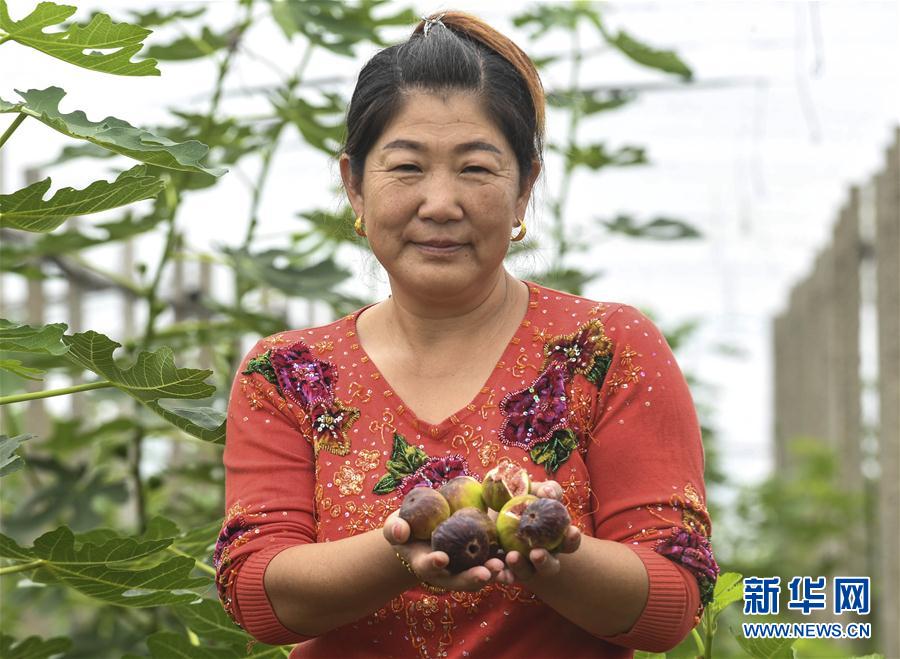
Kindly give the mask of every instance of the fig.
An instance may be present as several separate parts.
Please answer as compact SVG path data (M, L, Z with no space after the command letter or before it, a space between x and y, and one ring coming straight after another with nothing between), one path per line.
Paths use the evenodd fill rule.
M450 517L450 507L446 499L438 492L431 487L414 487L404 498L400 507L399 516L409 524L412 538L419 540L429 540L436 527Z
M502 458L497 465L486 474L482 484L482 497L488 507L499 512L507 502L513 497L529 493L531 481L528 472L508 458Z
M482 525L488 537L489 545L489 557L494 557L499 555L500 551L499 539L495 523L486 513L477 508L471 507L459 509L458 514L470 516Z
M510 500L499 513L497 520L497 527L500 543L506 552L517 551L527 558L532 548L543 548L551 552L558 549L562 543L571 520L569 514L564 505L555 499L541 498L531 495L521 495Z
M473 567L484 564L491 556L491 540L488 529L491 525L489 519L480 509L464 508L455 512L435 529L431 537L432 550L445 552L449 558L448 571L454 575ZM488 520L487 525L482 516Z
M478 480L470 476L458 476L445 483L438 491L446 498L450 505L451 514L466 507L474 507L486 513L487 507L482 497L482 485Z
M539 498L528 493L511 498L501 509L496 520L496 525L500 543L505 552L517 551L527 557L531 548L523 540L518 537L517 533L521 517L528 505Z
M561 545L571 521L570 516L565 506L560 502L551 498L541 498L530 503L525 509L518 526L517 536L521 539L531 548L544 548L551 552L557 550Z

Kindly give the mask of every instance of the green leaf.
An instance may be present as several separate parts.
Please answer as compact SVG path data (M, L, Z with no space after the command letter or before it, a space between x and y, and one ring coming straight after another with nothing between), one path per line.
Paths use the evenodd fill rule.
M162 214L152 213L142 218L134 218L129 211L121 220L98 224L91 226L91 235L87 235L76 229L69 228L63 231L42 235L35 240L25 241L18 244L0 244L0 270L11 270L23 262L48 256L66 255L81 250L129 238L150 231L166 219Z
M270 358L271 350L267 350L266 352L248 360L247 367L241 374L247 374L258 373L264 377L268 382L274 385L278 386L277 376L271 364Z
M56 323L35 328L28 325L20 325L5 319L0 319L0 350L7 351L57 355L61 355L67 352L68 348L60 341L67 327L64 323Z
M565 159L565 167L569 171L582 166L594 171L611 166L628 166L648 164L644 147L626 146L614 151L609 151L603 143L584 146L575 144L565 148L551 144L548 148L552 151L562 154Z
M173 546L198 560L206 561L210 559L224 521L218 518L204 525L194 528L174 538ZM217 604L221 609L221 604Z
M49 87L43 90L18 91L24 102L13 104L0 99L0 112L21 112L33 117L67 136L88 141L109 150L143 162L165 168L191 172L200 172L216 176L223 174L225 170L204 167L200 162L208 152L207 146L195 140L179 143L138 128L118 118L108 117L100 122L91 122L81 110L66 114L60 113L59 104L66 92L58 87Z
M616 36L605 35L609 43L635 62L647 67L678 75L685 80L691 80L693 76L691 69L682 61L674 51L655 49L635 39L624 31L619 31Z
M49 177L9 195L0 195L0 227L10 227L26 231L45 233L54 230L68 218L104 211L154 197L166 186L164 181L152 176L146 176L146 166L139 165L119 174L114 182L96 181L83 190L76 190L70 187L60 189L47 202L42 199L52 184Z
M202 639L210 642L246 645L251 638L233 622L225 612L219 601L209 599L205 599L195 604L180 606L174 609L174 613L184 625Z
M22 443L32 438L32 434L25 434L10 438L4 434L0 434L0 478L23 468L24 464L22 457L14 453Z
M172 543L172 538L152 539L153 534L134 537L113 536L111 531L93 532L90 537L103 539L100 543L89 542L76 544L75 536L69 528L61 527L36 538L33 548L23 548L7 536L0 534L0 557L16 561L44 561L34 571L32 578L35 582L51 584L61 583L95 599L120 606L143 607L167 604L185 604L197 600L199 596L188 589L208 586L208 580L189 577L195 563L192 558L180 557L169 558L151 567L141 569L127 564L158 554Z
M666 653L659 653L640 651L635 651L632 659L666 659Z
M413 473L428 460L428 455L421 449L414 445L410 445L400 433L394 433L392 452L391 458L386 464L388 471L397 475L408 475Z
M562 429L554 432L550 440L534 445L530 452L531 457L535 464L543 465L548 473L552 475L568 460L572 452L578 448L578 440L574 433L571 429Z
M280 90L277 96L271 101L276 112L281 118L295 126L307 143L317 149L331 156L335 155L340 148L344 130L343 114L345 110L345 104L340 97L334 94L326 94L326 104L317 106L286 90ZM321 120L322 115L332 117L331 123L327 123Z
M157 402L152 401L144 403L149 408L184 432L201 440L216 444L225 444L226 413L211 407L195 407L191 408L177 407L173 408L165 407Z
M762 639L758 638L750 639L744 637L739 631L732 627L731 632L743 650L756 659L793 659L795 655L792 647L796 639L786 638L776 638Z
M604 355L600 354L595 356L590 369L586 375L586 379L599 388L602 386L612 361L612 355L608 354Z
M231 648L219 648L192 645L187 637L172 632L160 631L154 633L147 638L147 645L152 659L238 659L242 655Z
M373 10L378 10L389 4L386 0L370 0L360 3L338 3L331 0L306 0L302 3L291 0L275 0L272 4L272 16L288 38L300 33L311 43L343 56L354 56L354 45L367 41L380 45L387 45L380 34L382 28L389 26L410 26L418 19L410 8L378 18L373 16Z
M215 34L205 25L199 37L185 35L166 45L152 45L147 52L147 56L160 60L177 61L184 61L206 57L228 46L231 42L230 36L233 30L227 30L221 34Z
M517 27L529 30L531 39L538 39L553 29L561 29L569 33L575 30L579 21L585 19L594 24L599 26L600 19L596 3L578 2L569 2L565 3L550 3L540 4L513 18L513 24Z
M244 250L224 248L224 252L235 269L240 271L245 280L275 288L292 297L329 300L337 295L332 291L336 286L350 277L350 272L342 268L330 257L311 265L288 249L272 249L255 253Z
M719 574L714 590L713 599L708 609L707 614L711 613L716 615L732 604L743 599L743 575L733 572Z
M130 11L133 21L146 28L162 26L178 20L195 18L201 15L206 11L206 6L188 10L176 10L165 13L155 9L145 12Z
M582 116L588 116L617 109L636 99L637 95L632 92L625 92L618 90L607 91L587 90L567 90L554 92L547 95L547 102L549 106L576 110Z
M113 351L121 346L104 335L93 331L64 336L63 341L69 348L67 359L103 377L115 386L145 404L162 398L189 399L206 398L214 393L215 387L202 382L213 373L208 370L176 368L171 348L163 347L154 352L141 351L133 365L125 369L120 368L113 359Z
M601 220L602 224L611 232L639 238L658 240L673 240L694 239L702 237L701 233L685 222L675 219L661 217L639 226L632 216L619 215L613 220Z
M376 494L388 494L399 486L399 481L389 474L381 478L376 484L372 491Z
M7 659L45 659L60 654L69 650L72 644L71 639L64 637L57 637L45 640L37 636L31 636L17 642L12 636L0 634L0 657Z
M0 370L4 370L12 373L26 379L37 381L43 380L39 375L46 373L45 370L34 368L24 366L20 360L8 359L0 359Z
M108 15L101 13L95 14L88 25L70 25L67 29L46 33L45 29L62 23L76 11L76 7L48 2L41 2L27 17L14 22L9 15L6 0L0 0L0 37L4 32L12 40L74 65L96 71L119 75L136 76L160 75L155 60L149 59L133 63L130 58L143 47L143 40L152 32L139 26L123 23L113 23ZM113 52L84 52L89 49L115 50Z

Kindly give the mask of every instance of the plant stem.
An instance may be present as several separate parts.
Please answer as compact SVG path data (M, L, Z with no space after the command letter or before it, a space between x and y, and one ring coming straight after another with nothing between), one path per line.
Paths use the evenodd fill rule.
M194 558L196 568L214 577L216 576L216 570L212 567ZM171 553L184 557L193 558L192 556L172 546L166 548Z
M705 651L705 646L703 640L700 635L695 628L691 630L691 634L697 646L698 652L698 657L702 657L705 659L706 656Z
M5 35L1 37L0 38L0 44L1 44L11 39L12 38L11 35Z
M20 402L76 393L89 390L112 387L116 385L108 381L101 381L71 386L63 388L26 393L0 397L0 405L3 405Z
M142 458L142 442L145 435L145 430L141 425L135 429L132 439L129 455L129 473L133 483L135 500L135 513L137 520L138 533L141 534L146 531L147 519L146 502L140 470L140 465ZM139 409L139 404L134 405ZM136 408L135 412L137 414L138 410Z
M4 145L11 136L28 115L24 113L19 113L7 130L3 134L0 138L0 149Z
M44 559L39 559L34 561L5 567L0 567L0 575L10 574L20 572L31 570L39 567L45 563Z
M713 646L714 638L717 627L717 625L715 617L711 617L707 622L705 632L706 630L706 638L704 659L712 659L713 655Z

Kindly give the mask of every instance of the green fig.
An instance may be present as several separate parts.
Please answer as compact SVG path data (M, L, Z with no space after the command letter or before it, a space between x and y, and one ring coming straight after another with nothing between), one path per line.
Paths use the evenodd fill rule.
M530 494L524 494L512 498L504 505L497 516L496 525L500 544L505 552L517 551L527 557L531 548L524 541L518 537L517 533L521 517L528 505L539 498Z
M446 498L450 505L451 514L463 508L470 507L477 508L483 512L487 512L487 506L482 497L482 486L480 482L471 476L460 476L450 480L442 486L438 491Z
M400 508L399 516L409 524L412 538L426 541L430 539L435 528L449 517L451 513L449 503L440 493L429 487L415 487L405 496Z
M527 471L508 458L502 458L497 465L486 474L482 484L482 497L489 508L498 511L513 497L529 493L531 480Z

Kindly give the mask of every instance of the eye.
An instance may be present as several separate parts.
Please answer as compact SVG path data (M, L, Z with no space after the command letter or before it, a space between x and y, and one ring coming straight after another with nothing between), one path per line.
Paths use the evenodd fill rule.
M407 164L402 164L394 167L391 171L395 171L414 172L419 171L419 166L409 163L405 163Z
M468 166L464 168L463 172L486 173L490 171L486 168L481 166L471 165L473 166Z

